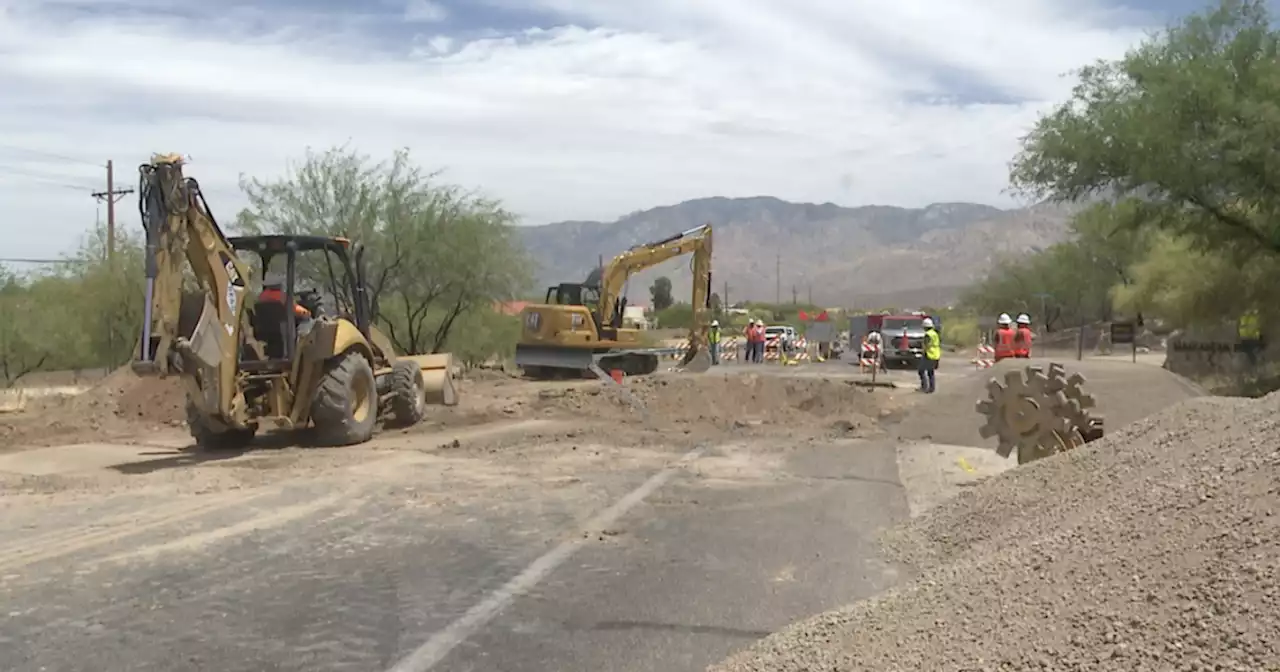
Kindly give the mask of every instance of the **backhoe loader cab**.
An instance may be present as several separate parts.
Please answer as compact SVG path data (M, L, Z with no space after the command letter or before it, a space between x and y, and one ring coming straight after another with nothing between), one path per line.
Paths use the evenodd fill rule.
M313 428L317 444L346 445L369 440L380 418L408 426L423 419L427 404L456 404L450 354L398 357L389 339L374 326L361 246L340 238L287 235L226 237L213 219L195 181L182 176L180 158L160 155L140 168L140 209L146 236L146 303L141 344L132 368L140 375L180 375L187 389L187 423L198 444L209 447L232 447L246 444L260 428L292 429ZM185 256L200 289L185 290L181 262Z

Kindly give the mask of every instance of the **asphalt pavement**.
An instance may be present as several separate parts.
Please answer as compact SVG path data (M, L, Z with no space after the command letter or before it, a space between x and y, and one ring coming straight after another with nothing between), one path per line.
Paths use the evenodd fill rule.
M445 461L428 450L255 489L165 500L134 492L49 506L48 519L58 526L27 530L15 521L0 544L0 597L7 615L0 631L0 670L94 672L307 670L568 672L700 670L794 620L875 594L898 580L898 570L878 560L876 533L908 515L891 443L853 440L791 445L784 438L699 446L696 450L605 455L550 475L534 472L536 449L518 458L486 451L453 450ZM586 444L553 450L603 451Z

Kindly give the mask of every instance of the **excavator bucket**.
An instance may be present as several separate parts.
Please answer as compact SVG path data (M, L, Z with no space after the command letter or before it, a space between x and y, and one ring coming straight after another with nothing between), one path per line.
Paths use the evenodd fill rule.
M397 360L407 360L415 362L423 374L425 389L426 404L453 406L458 403L458 396L454 385L453 362L451 353L440 353L436 354L397 357Z
M516 348L515 359L516 365L522 368L531 367L541 367L555 369L565 369L587 371L594 362L593 353L587 349L540 345L518 344Z

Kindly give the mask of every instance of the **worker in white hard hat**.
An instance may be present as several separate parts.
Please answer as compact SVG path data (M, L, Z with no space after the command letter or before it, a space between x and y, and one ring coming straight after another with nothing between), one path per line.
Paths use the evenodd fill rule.
M932 393L936 391L936 370L939 364L941 355L940 336L935 327L934 321L929 317L925 317L922 322L924 333L923 352L918 361L918 372L921 384L921 391L925 393Z
M721 339L721 330L718 320L712 320L709 327L707 340L712 363L714 365L719 365L719 351Z
M755 331L754 350L753 361L757 363L763 363L765 358L766 342L766 328L762 320L758 318L754 320Z
M995 333L994 346L994 361L998 362L1015 356L1015 340L1016 334L1012 324L1012 318L1006 313L1002 313L997 320L998 327Z
M1030 325L1031 321L1028 315L1024 313L1016 317L1016 324L1014 344L1014 357L1019 358L1030 358L1033 335Z

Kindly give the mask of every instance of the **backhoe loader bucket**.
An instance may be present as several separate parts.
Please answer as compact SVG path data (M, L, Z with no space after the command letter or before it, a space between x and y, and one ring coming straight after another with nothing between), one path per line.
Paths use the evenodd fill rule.
M515 359L516 365L522 368L533 367L587 371L594 362L593 354L589 349L571 348L553 346L518 344L516 348Z
M685 372L699 373L703 373L709 370L712 364L709 352L705 349L699 349L692 352L690 357L682 362L680 369Z
M458 397L454 383L452 354L448 353L408 356L398 357L396 361L407 360L415 362L423 374L426 403L432 405L455 406L458 402Z

